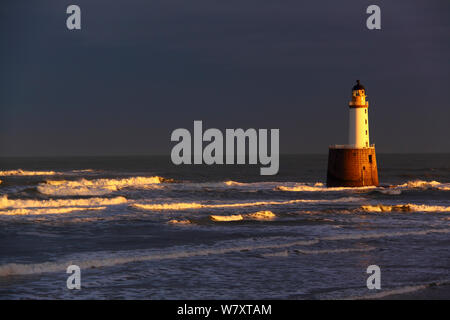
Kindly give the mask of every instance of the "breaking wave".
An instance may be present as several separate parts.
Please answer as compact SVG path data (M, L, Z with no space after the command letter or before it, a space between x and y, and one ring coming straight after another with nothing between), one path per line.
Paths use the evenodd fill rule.
M408 294L423 290L434 287L449 285L450 281L438 281L436 282L432 282L424 284L419 284L417 285L400 287L388 290L384 290L381 292L370 294L358 296L352 296L343 299L345 300L357 300L376 299L380 299L391 296L396 295L401 295Z
M413 181L409 181L403 184L397 186L397 188L408 189L436 189L446 191L450 191L450 183L443 183L436 181L429 181L415 180Z
M252 242L248 244L237 246L225 246L221 244L207 248L201 247L190 250L181 249L163 253L157 252L134 251L132 252L117 252L113 254L109 254L103 258L84 258L72 259L64 261L49 262L33 264L21 264L11 263L0 265L0 276L23 275L46 273L64 271L70 264L75 264L84 269L95 267L108 267L127 263L149 261L168 259L179 259L200 256L225 254L229 253L247 251L266 249L281 249L298 246L309 246L317 244L322 241L361 239L373 239L389 237L396 237L410 235L426 235L432 233L449 233L450 229L427 229L429 230L402 232L382 233L347 234L329 237L325 237L308 240L301 240L285 242L280 242L258 243ZM311 250L304 253L333 253L332 250ZM371 248L357 249L352 248L348 249L337 249L335 253L344 252L351 250L367 250ZM102 254L97 252L92 255L97 257Z
M414 204L385 205L380 204L376 205L366 205L359 208L364 211L371 212L450 212L450 206L437 206Z
M258 211L258 212L246 214L226 215L212 215L210 216L211 220L216 221L221 221L225 222L234 221L240 221L245 219L256 220L271 220L275 218L276 216L273 212L269 211Z
M311 250L295 249L294 252L302 254L331 254L340 253L359 252L363 252L372 251L376 249L375 247L367 247L365 248L351 248L331 249L315 250Z
M265 210L267 211L260 211L253 213L247 214L246 217L257 220L271 220L275 218L276 216L273 212L269 211Z
M229 215L225 216L217 215L212 215L210 216L211 220L216 221L222 221L226 222L233 221L239 221L244 219L242 215L238 214L239 215Z
M450 183L443 183L436 181L429 181L415 180L413 181L409 181L403 184L395 185L386 188L382 187L369 186L365 187L332 187L328 188L325 184L320 182L314 183L295 183L292 185L280 185L275 187L275 191L300 192L324 192L347 191L369 191L374 190L384 194L395 195L401 194L402 190L420 189L424 190L429 189L435 189L445 191L450 191Z
M15 169L16 170L0 171L0 176L51 176L70 175L74 175L82 173L92 173L96 171L93 169L81 169L66 171L52 171L54 170L46 171L33 171L29 170Z
M224 247L219 246L207 248L201 248L189 250L174 250L171 252L160 253L158 252L154 253L138 252L131 254L128 252L117 253L104 258L84 259L71 259L70 261L54 262L49 262L33 264L21 264L11 263L0 266L0 276L25 275L56 272L66 270L67 266L74 264L78 265L81 269L85 269L95 267L107 267L135 262L152 261L171 259L178 259L201 256L225 254L229 253L254 250L285 248L295 246L304 246L317 244L318 240L301 240L284 243L264 243L260 244L256 243L247 245ZM95 253L95 257L101 254Z
M0 210L0 215L31 215L54 214L63 214L76 212L96 210L102 210L108 207L103 206L101 207L72 207L52 208L30 209L25 208L5 210Z
M183 225L187 225L192 224L190 220L181 220L173 219L167 222L170 224Z
M35 200L15 199L11 200L6 197L8 196L2 196L0 199L0 208L41 208L56 207L79 206L89 206L110 205L123 204L127 202L126 198L121 196L113 198L100 198L78 199L67 199Z
M242 186L247 185L246 183L242 183L233 181L225 181L224 184L228 186Z
M302 192L329 192L353 190L370 190L378 188L374 186L362 187L332 187L328 188L324 183L318 182L316 183L297 183L293 186L285 186L281 185L276 187L275 190L279 191Z
M206 204L195 202L177 202L173 203L151 204L138 204L140 203L132 204L131 206L138 209L159 211L160 210L177 210L215 208L229 208L242 207L263 206L282 205L286 205L300 203L327 203L352 202L361 201L365 199L354 197L347 197L343 198L331 200L324 200L302 199L282 201L259 201L242 203L220 204Z
M374 232L362 234L346 234L324 237L320 240L327 241L351 240L373 239L386 238L394 237L407 236L412 235L410 236L426 235L436 233L446 233L444 234L450 233L450 228L445 228L441 229L429 229L417 231L410 231L388 232L379 232L381 233Z
M20 169L16 169L18 170L0 171L0 176L42 176L59 175L63 173L52 171L28 171Z
M37 190L42 194L58 196L77 196L100 195L109 194L124 188L157 188L157 184L168 181L170 180L157 176L151 177L135 177L120 179L96 179L90 180L84 179L72 181L68 180L49 180L38 185Z
M74 199L42 200L23 200L17 199L10 200L5 196L0 197L0 198L0 215L18 215L41 214L51 214L68 213L77 211L94 210L101 210L106 208L105 206L124 204L128 202L125 197L106 198Z

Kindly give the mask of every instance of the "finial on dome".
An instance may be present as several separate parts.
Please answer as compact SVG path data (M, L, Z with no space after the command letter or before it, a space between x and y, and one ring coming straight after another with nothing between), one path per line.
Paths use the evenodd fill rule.
M364 86L360 84L360 80L356 80L357 84L351 89L354 90L365 90Z

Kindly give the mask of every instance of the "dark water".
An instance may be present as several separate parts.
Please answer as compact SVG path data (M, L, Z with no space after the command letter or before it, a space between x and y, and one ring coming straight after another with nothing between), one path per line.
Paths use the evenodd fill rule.
M342 188L326 189L325 183L327 155L284 156L280 160L280 173L276 176L259 176L259 166L175 166L165 157L32 158L0 158L0 298L13 299L33 298L202 299L208 298L243 299L316 299L358 297L373 294L389 294L392 290L413 291L434 285L447 284L450 280L450 155L379 155L378 160L381 188ZM377 264L382 272L381 291L374 292L366 287L366 267ZM81 290L68 290L66 268L72 264L79 265L82 271Z

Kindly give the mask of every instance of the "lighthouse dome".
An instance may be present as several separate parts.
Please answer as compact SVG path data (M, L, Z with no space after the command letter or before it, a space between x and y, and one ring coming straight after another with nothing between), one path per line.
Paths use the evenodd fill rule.
M356 80L357 82L357 83L354 87L353 85L352 91L359 90L365 90L364 86L360 84L360 80Z

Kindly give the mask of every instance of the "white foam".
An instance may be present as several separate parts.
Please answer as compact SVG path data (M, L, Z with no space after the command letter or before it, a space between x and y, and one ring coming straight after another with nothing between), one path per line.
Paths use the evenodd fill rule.
M245 219L256 220L270 220L275 219L276 215L270 211L258 211L258 212L247 214L224 215L210 215L211 220L216 221L226 222L235 221L240 221Z
M316 183L296 183L292 186L281 185L276 187L275 190L279 191L298 192L326 192L347 191L351 191L370 190L378 188L374 186L360 187L326 187L325 183L318 182Z
M0 215L31 215L64 214L76 212L88 211L95 210L102 210L108 208L104 206L102 207L71 207L53 208L31 209L22 208L20 209L0 210Z
M450 183L443 183L436 181L432 181L412 180L414 181L409 181L403 184L395 185L388 188L378 187L374 186L360 187L332 187L328 188L325 184L320 182L314 183L285 183L282 185L275 186L275 190L279 191L296 192L326 192L349 191L368 191L375 190L381 193L386 194L393 195L397 195L401 194L402 190L420 189L424 190L429 189L436 189L446 191L450 191Z
M228 186L243 186L247 185L246 183L242 183L233 181L225 181L224 184Z
M429 288L432 286L448 285L449 281L441 281L437 282L433 282L429 283L410 286L399 287L394 289L381 291L381 292L359 296L355 296L344 298L344 300L357 300L376 299L380 299L394 295L399 295L412 293Z
M189 220L181 220L173 219L167 222L170 224L183 225L187 225L191 224L191 221Z
M409 204L388 205L384 205L380 204L376 205L366 205L361 207L361 210L368 212L450 212L450 206L439 206L419 204L415 204L407 203Z
M296 252L303 254L334 254L339 253L360 252L364 252L371 251L377 249L374 247L368 247L364 248L347 248L337 249L311 250L307 250L299 249L293 250Z
M383 238L398 237L414 235L414 236L421 235L426 235L434 233L441 233L445 234L450 233L450 228L444 228L442 229L430 229L418 231L383 232L379 233L375 232L368 233L350 234L346 234L324 237L320 240L327 241L353 240L370 239L376 239Z
M239 214L237 215L227 215L223 216L219 215L211 215L210 218L214 221L222 221L226 222L233 221L238 221L243 220L243 216Z
M435 181L434 181L412 180L414 181L409 181L403 184L397 185L396 188L407 189L424 189L422 190L431 189L436 189L446 191L450 191L450 183L443 183L436 181Z
M92 173L96 171L97 170L91 169L81 169L65 171L56 171L52 170L44 171L45 170L38 171L28 170L16 169L14 170L0 171L0 176L50 176L73 175L77 175L81 173Z
M127 202L126 198L121 196L112 198L100 198L72 199L62 199L40 200L10 199L6 196L2 196L0 199L0 208L46 208L51 207L86 206L93 206L110 205L123 204Z
M6 195L5 196L0 197L0 215L10 215L53 214L67 213L79 211L92 210L101 210L107 208L104 206L118 205L127 203L127 199L125 197L105 198L72 199L42 200L36 200L8 199Z
M271 220L275 218L276 216L273 212L266 210L264 211L260 211L253 213L252 213L245 215L247 217L251 219L260 220Z
M104 254L95 252L89 256L98 257L105 256L102 258L88 258L68 259L64 261L49 262L34 264L18 264L12 263L0 265L0 276L21 275L34 274L64 271L70 264L75 264L84 269L95 267L106 267L135 262L169 259L179 259L198 256L228 254L226 253L266 249L278 249L299 246L309 246L317 244L321 241L357 240L362 239L374 239L390 237L398 237L410 235L425 235L435 233L442 233L446 234L450 233L450 228L445 229L430 229L418 231L383 233L369 233L347 234L329 237L325 237L309 240L301 240L278 243L279 242L261 243L263 244L254 243L238 246L218 246L206 248L202 247L190 250L181 249L163 253L151 253L139 251L129 251ZM304 251L308 254L315 253L333 253L333 250L309 250L311 251ZM346 248L344 249L336 249L336 253L348 252L348 250L367 250L371 248L358 249L360 248Z
M214 255L253 250L268 249L287 248L285 247L312 245L317 243L317 240L307 241L302 240L285 243L274 243L224 247L200 248L192 250L176 250L172 252L147 254L144 252L130 255L130 252L121 252L101 258L93 259L72 259L65 261L48 262L35 264L19 264L11 263L0 266L0 276L23 275L46 273L57 272L66 270L67 266L74 264L79 266L81 269L85 269L95 267L107 267L134 262L152 261L156 260L175 259L179 259L199 256ZM93 256L101 256L101 253L94 253Z
M95 179L91 180L83 179L73 181L67 180L49 180L38 185L37 189L40 193L48 195L66 196L106 195L124 188L150 188L148 187L157 188L159 187L157 185L167 180L158 176L153 176L151 177L135 177L120 179Z
M30 171L19 169L15 170L3 171L0 171L0 176L42 176L59 175L63 173L52 171Z
M289 204L306 203L310 204L323 203L342 203L363 201L363 198L353 197L346 197L342 198L329 200L320 199L322 200L306 199L289 200L285 201L262 201L218 204L205 204L197 202L191 202L187 203L183 202L165 203L149 204L141 203L137 203L130 205L133 207L138 209L159 211L162 210L185 210L190 209L233 208L243 207L262 206L291 205Z

